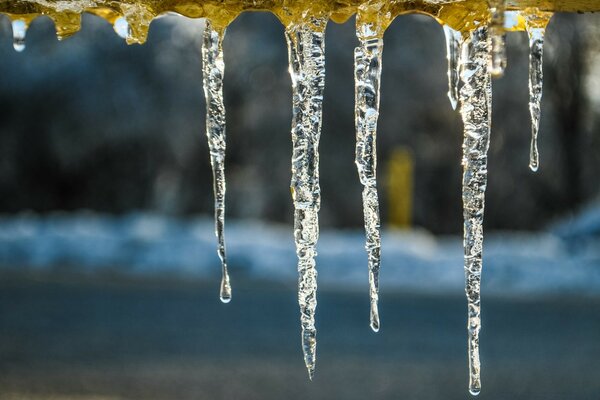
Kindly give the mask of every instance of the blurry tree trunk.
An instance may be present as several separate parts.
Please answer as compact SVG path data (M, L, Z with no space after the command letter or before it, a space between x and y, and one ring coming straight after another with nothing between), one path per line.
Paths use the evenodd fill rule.
M554 25L560 28L560 32L554 37L559 41L554 45L561 47L561 57L553 60L545 78L552 89L550 95L554 97L553 102L555 106L556 118L558 123L559 141L563 155L563 172L562 176L565 181L563 198L564 206L571 209L582 202L584 196L582 184L583 159L581 155L581 145L584 134L584 117L586 106L586 95L584 86L586 53L587 49L582 24L578 23L577 15L558 15L562 23Z

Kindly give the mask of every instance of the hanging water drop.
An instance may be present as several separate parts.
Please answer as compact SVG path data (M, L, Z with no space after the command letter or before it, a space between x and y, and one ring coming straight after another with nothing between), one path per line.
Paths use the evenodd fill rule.
M497 77L501 77L504 73L507 64L506 47L506 36L504 28L505 13L506 7L506 0L488 0L491 16L489 32L490 38L491 36L492 50L490 60L490 71L493 76Z
M225 159L226 143L225 130L226 122L223 98L223 89L224 63L222 45L225 29L215 27L207 19L203 36L202 56L203 64L203 81L207 112L206 121L206 134L208 139L213 177L213 183L215 207L215 231L218 242L218 255L221 261L222 271L222 278L220 288L220 298L223 303L229 303L232 297L230 281L228 272L224 234L225 200L226 185L225 180Z
M464 221L464 263L466 283L466 292L468 303L468 349L469 371L469 391L475 396L481 391L479 346L479 335L481 327L481 315L480 290L482 267L483 233L483 222L485 198L485 191L487 183L487 152L489 147L491 118L491 78L489 70L489 59L491 48L487 27L481 27L474 30L463 44L460 65L460 77L462 85L460 89L460 110L464 126L463 158L462 156L463 172L462 194Z
M292 81L293 103L293 111L291 135L293 147L291 189L294 208L294 235L298 260L299 283L298 296L301 317L302 345L306 367L310 378L314 375L316 360L316 342L315 311L317 303L317 293L316 246L319 234L318 215L320 206L319 161L318 149L321 129L323 95L325 83L325 30L328 17L312 17L305 21L288 24L285 32L289 55L289 69Z
M357 33L359 44L354 53L355 61L355 114L356 136L356 163L360 180L363 186L362 198L366 239L366 247L368 259L370 305L370 325L374 332L379 331L380 325L378 306L380 255L381 244L379 204L376 182L377 155L376 150L376 134L379 111L380 84L382 64L383 36L365 36L364 32L372 31L357 25Z
M449 88L448 95L452 108L456 110L458 102L459 71L458 70L460 53L462 38L462 33L454 29L447 25L444 25L443 28L445 36L447 53L448 67L448 82Z
M553 13L544 13L536 10L536 14L525 15L526 27L529 39L529 107L531 119L531 130L532 134L531 138L529 167L534 172L538 170L539 166L539 154L537 142L541 112L541 104L543 85L543 52L545 29Z
M26 34L28 27L27 23L21 19L17 19L12 21L13 38L13 47L15 51L20 52L24 51L26 46L25 43Z
M131 37L132 32L130 27L129 24L125 18L121 16L116 19L113 25L113 28L119 37L126 40Z

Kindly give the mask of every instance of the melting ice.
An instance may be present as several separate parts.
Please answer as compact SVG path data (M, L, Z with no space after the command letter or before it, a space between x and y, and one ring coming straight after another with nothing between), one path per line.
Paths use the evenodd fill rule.
M480 290L482 267L483 233L483 222L485 198L485 191L487 183L487 152L489 147L491 120L491 78L489 68L491 45L487 27L480 27L472 32L463 45L460 63L460 73L461 87L459 91L460 101L460 111L464 126L463 157L462 156L463 172L462 194L464 221L464 264L466 280L466 292L468 303L468 349L469 371L469 391L474 395L478 395L481 389L479 347L479 334L481 327L481 317Z
M317 273L315 261L317 240L319 235L318 214L320 206L319 163L318 149L321 129L323 96L325 81L325 28L329 18L310 18L310 20L287 26L285 33L289 55L289 67L292 83L293 106L292 121L292 167L291 190L294 208L294 235L298 260L299 284L298 297L301 317L302 345L306 367L310 378L314 375L316 359L316 342L315 311L317 303Z
M360 180L363 186L362 192L364 221L366 236L366 247L368 259L370 305L370 325L374 332L379 331L380 325L378 305L380 258L381 241L380 228L379 203L376 182L377 157L376 152L376 133L379 108L380 85L382 62L383 38L379 36L364 35L372 31L357 25L357 33L359 44L354 53L355 71L355 114L356 136L356 163Z
M550 13L538 13L534 16L529 14L525 18L527 31L529 38L529 107L531 118L531 130L532 134L531 139L529 168L533 171L537 171L539 167L539 154L537 140L538 136L541 112L541 106L543 79L543 52L545 28L552 14Z
M12 20L13 42L13 47L17 52L21 52L25 50L26 45L25 44L26 33L28 28L27 24L24 20L20 19Z
M215 207L215 231L218 241L218 253L222 267L222 278L220 288L220 298L222 302L227 303L231 300L232 295L227 263L224 234L225 198L226 187L225 178L225 152L226 148L225 127L226 122L223 98L223 89L224 63L222 45L225 29L216 29L207 19L203 36L202 56L203 64L203 83L205 95L207 112L206 121L206 133L208 140L213 177L213 183Z

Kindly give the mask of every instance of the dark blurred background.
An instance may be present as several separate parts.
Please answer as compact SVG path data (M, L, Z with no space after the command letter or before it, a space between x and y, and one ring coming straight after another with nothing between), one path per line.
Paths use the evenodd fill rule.
M282 26L269 13L244 13L229 27L225 41L225 101L227 109L227 236L234 293L231 305L218 302L219 265L212 223L212 182L205 133L200 51L202 22L171 16L154 21L146 45L128 47L106 22L86 15L81 32L59 44L50 19L38 18L31 26L23 54L12 51L9 20L2 20L0 42L0 400L203 399L467 399L466 306L462 287L461 120L447 99L446 55L442 28L425 16L400 16L386 32L378 141L379 175L384 231L381 303L382 331L375 336L368 327L367 267L363 244L360 186L354 164L353 76L354 22L328 25L326 86L321 145L322 235L319 247L318 366L315 381L309 382L303 365L300 342L289 186L290 156L291 86ZM483 379L482 399L599 399L600 386L600 134L600 15L556 15L550 23L545 50L545 78L540 135L541 171L529 171L528 51L525 33L508 35L508 67L504 78L494 81L493 125L487 197L482 345ZM403 223L405 231L390 230L398 204L410 214Z
M146 46L126 46L107 23L93 17L85 17L83 31L60 44L55 40L51 21L38 18L29 31L26 51L19 55L10 48L10 26L4 21L1 55L0 118L0 212L39 211L90 209L110 213L125 213L132 210L151 210L175 215L212 214L211 172L205 135L200 53L201 22L171 16L154 22ZM509 34L506 77L494 81L493 135L490 153L486 216L487 229L537 229L599 195L600 188L595 177L600 168L599 106L598 67L598 17L594 15L557 15L550 24L545 52L545 81L540 133L541 169L536 175L528 169L530 130L527 75L528 62L526 33ZM442 30L430 17L400 16L386 33L378 143L383 222L387 222L390 205L386 193L386 175L391 154L398 148L409 150L413 166L413 223L435 233L460 233L462 226L460 191L461 117L450 108L447 92L445 48ZM291 93L283 31L275 17L265 12L241 15L228 29L225 44L226 73L228 217L290 222L292 214L289 194ZM325 227L360 227L362 223L360 188L354 164L353 73L354 23L350 21L344 25L329 24L327 40L327 73L321 153L322 223Z

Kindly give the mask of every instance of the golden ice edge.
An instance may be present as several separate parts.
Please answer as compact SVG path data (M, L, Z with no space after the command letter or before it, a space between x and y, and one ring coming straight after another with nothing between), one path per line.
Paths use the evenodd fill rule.
M120 17L126 18L131 30L129 43L143 43L146 39L149 26L156 17L166 13L175 13L192 18L209 18L216 27L226 27L241 13L247 11L268 11L274 13L285 26L303 21L312 16L328 16L333 22L342 23L355 14L363 22L369 22L381 32L399 15L409 13L419 13L429 15L441 23L448 25L458 31L467 32L488 21L490 17L488 0L420 0L374 1L352 0L200 0L5 0L0 0L0 12L6 15L13 20L20 19L28 24L38 16L48 16L55 22L58 38L65 38L77 32L81 26L81 14L85 12L99 16L112 24ZM507 0L507 10L538 10L542 12L589 12L600 11L600 0Z

